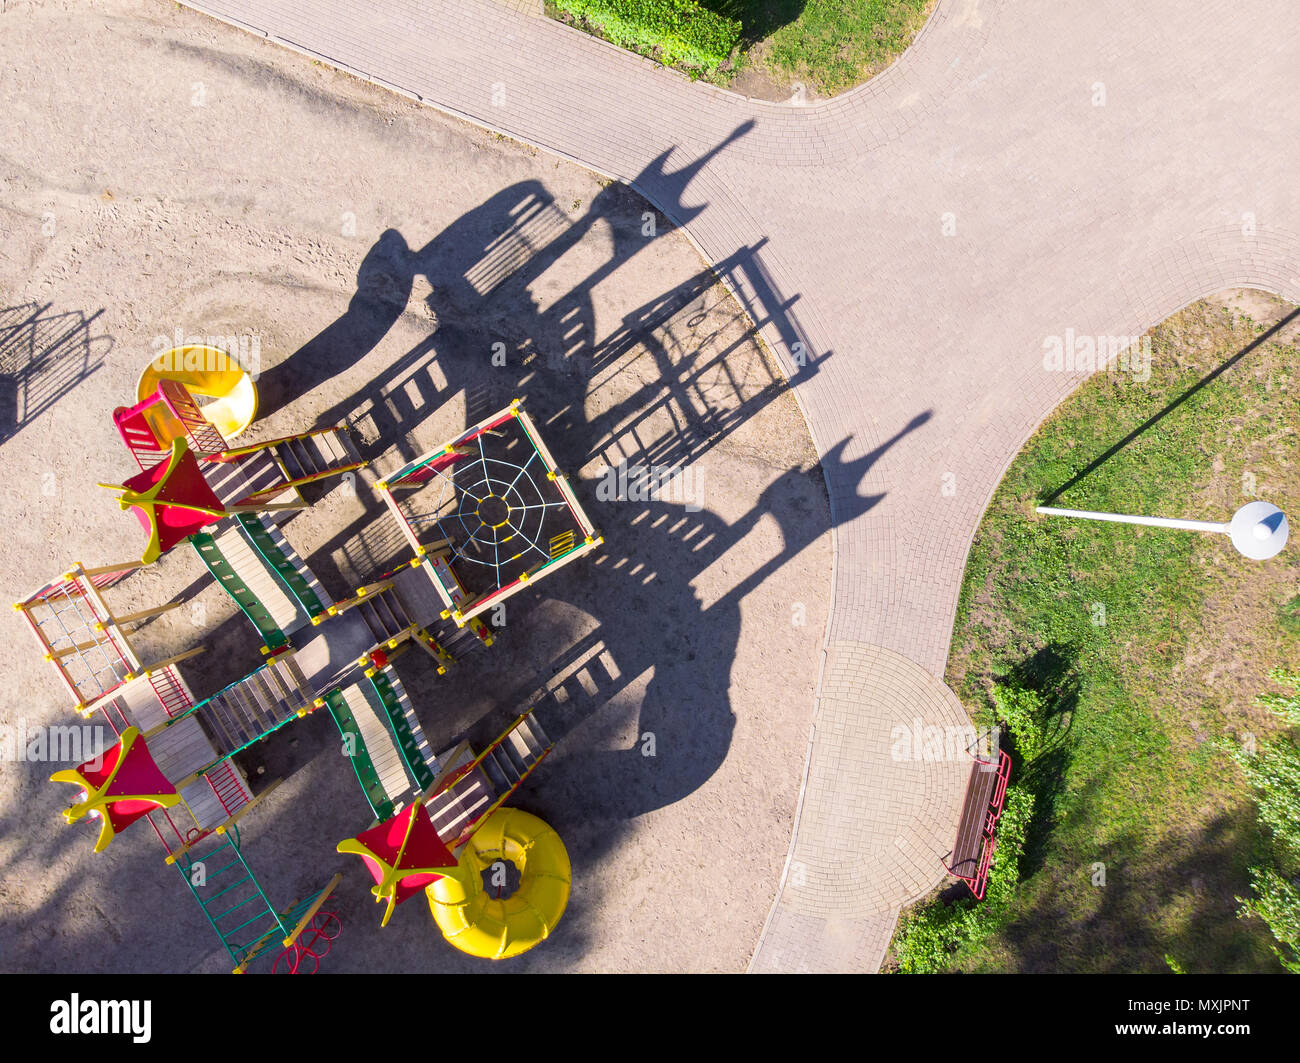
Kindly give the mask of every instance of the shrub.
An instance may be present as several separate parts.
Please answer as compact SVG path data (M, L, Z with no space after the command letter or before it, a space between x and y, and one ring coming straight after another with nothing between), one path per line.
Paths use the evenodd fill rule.
M583 19L615 44L644 53L656 53L664 63L681 63L710 70L728 58L741 39L742 27L739 21L716 14L703 8L694 0L551 0L556 9Z
M1254 896L1245 899L1237 898L1243 902L1242 916L1251 915L1261 918L1269 928L1278 944L1271 947L1283 967L1289 972L1300 974L1300 892L1293 883L1285 879L1273 867L1250 867Z
M1042 723L1044 712L1044 699L1038 691L1006 682L999 682L994 685L993 696L999 721L1005 724L1014 738L1016 749L1022 764L1027 764L1037 757L1045 744Z
M1269 927L1277 943L1270 947L1286 970L1300 974L1300 876L1289 878L1279 872L1280 868L1292 873L1300 862L1300 745L1287 740L1262 744L1257 755L1239 747L1228 747L1241 767L1256 798L1258 820L1269 832L1272 864L1249 867L1253 896L1237 900L1242 903L1241 915L1258 917ZM1300 677L1275 668L1269 674L1275 682L1292 688L1289 694L1264 693L1256 701L1292 726L1300 726Z
M1034 795L1027 791L1013 786L1008 788L1005 806L998 825L996 849L993 856L984 900L980 903L969 897L950 904L935 902L918 909L906 916L895 943L895 954L901 973L936 973L949 969L958 953L988 937L1003 926L1012 915L1016 890L1020 877L1019 864L1034 806Z

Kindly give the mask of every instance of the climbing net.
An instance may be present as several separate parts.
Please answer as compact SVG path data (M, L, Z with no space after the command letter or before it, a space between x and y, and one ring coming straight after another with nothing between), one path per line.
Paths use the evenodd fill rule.
M375 485L446 607L442 615L463 626L485 611L549 573L598 548L603 542L519 401L517 400L448 443L407 464Z
M432 511L414 519L418 523L432 523L451 545L450 563L466 583L498 589L517 579L519 573L550 559L559 547L571 544L576 526L566 500L549 478L547 464L535 448L515 438L504 439L485 432L473 439L444 468L434 470L438 493Z

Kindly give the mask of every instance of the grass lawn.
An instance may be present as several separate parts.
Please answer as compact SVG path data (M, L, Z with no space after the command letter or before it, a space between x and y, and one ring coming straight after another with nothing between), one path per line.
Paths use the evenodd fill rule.
M777 98L789 98L795 84L803 84L811 97L831 97L865 81L890 65L910 44L927 19L937 0L806 0L700 0L704 6L741 21L749 39L736 74L744 80L746 73L767 79L777 90Z
M1291 308L1262 293L1226 293L1174 315L1153 332L1150 381L1100 373L1082 386L1041 428L1014 462L986 512L969 556L946 679L972 712L990 714L994 679L1011 674L1048 696L1055 737L1022 783L1036 794L1011 922L953 958L953 969L972 971L1164 971L1169 957L1186 972L1280 970L1261 922L1236 918L1249 867L1265 850L1241 773L1214 742L1274 736L1280 721L1253 703L1256 693L1276 689L1265 673L1274 666L1300 670L1299 549L1294 539L1278 558L1260 563L1239 558L1225 537L1040 517L1032 507L1254 340ZM1296 324L1290 324L1284 342L1265 341L1053 501L1054 506L1226 521L1252 494L1272 501L1297 520L1300 498ZM1104 864L1105 885L1093 884Z
M788 100L802 84L807 99L836 95L868 79L888 66L911 44L935 5L936 0L698 0L703 8L741 23L744 40L736 60L707 75L710 80L746 94L772 100ZM548 0L547 13L598 34L600 28L566 17ZM654 48L645 48L644 53L656 57Z

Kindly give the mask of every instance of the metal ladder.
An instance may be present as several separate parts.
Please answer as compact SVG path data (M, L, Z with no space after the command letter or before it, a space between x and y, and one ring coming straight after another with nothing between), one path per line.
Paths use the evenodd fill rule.
M239 971L269 937L285 938L291 931L280 918L242 854L238 828L232 827L225 833L212 836L178 857L175 863L210 924L219 937Z
M294 903L281 913L277 911L243 856L238 828L232 825L225 832L210 836L192 845L175 860L175 865L235 964L234 973L243 973L259 955L269 954L296 941L313 916L338 884L342 876L338 875L324 887Z

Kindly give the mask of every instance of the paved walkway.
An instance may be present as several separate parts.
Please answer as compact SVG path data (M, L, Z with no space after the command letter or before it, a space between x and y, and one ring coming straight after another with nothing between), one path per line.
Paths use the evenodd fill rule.
M822 454L835 520L834 602L801 806L789 863L751 970L877 970L901 907L936 884L955 829L967 765L891 758L894 728L961 723L962 707L941 682L968 545L994 487L1030 433L1081 378L1043 369L1046 337L1137 335L1189 301L1225 286L1259 286L1300 302L1300 43L1288 0L1203 0L1191 15L1182 1L943 0L913 47L884 75L842 97L809 107L759 103L695 83L550 21L518 12L515 0L205 0L191 5L436 106L631 183L685 229L710 260L741 263L727 278L784 362Z

